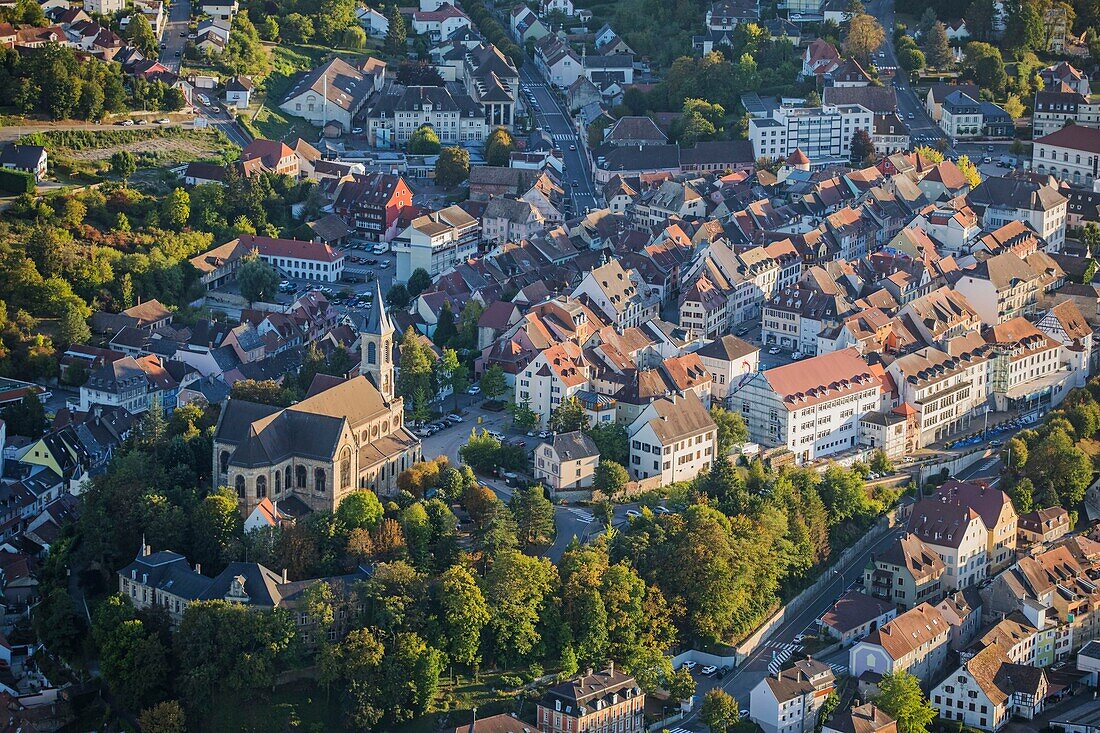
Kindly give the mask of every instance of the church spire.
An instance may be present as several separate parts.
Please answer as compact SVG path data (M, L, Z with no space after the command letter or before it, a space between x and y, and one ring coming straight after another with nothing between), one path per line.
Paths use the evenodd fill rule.
M380 287L380 283L376 281L376 292L368 313L364 330L365 333L377 335L390 334L395 330L386 312L383 298Z
M360 373L368 377L374 384L387 402L394 400L394 382L393 341L395 329L385 309L380 286L376 281L376 293L369 310L363 330L360 334L361 350Z

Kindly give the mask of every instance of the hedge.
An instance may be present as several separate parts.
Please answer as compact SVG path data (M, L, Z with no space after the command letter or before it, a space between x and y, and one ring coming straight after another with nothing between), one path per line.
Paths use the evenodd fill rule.
M26 172L8 169L0 168L0 190L14 194L33 193L36 189L36 184L35 177L31 174Z

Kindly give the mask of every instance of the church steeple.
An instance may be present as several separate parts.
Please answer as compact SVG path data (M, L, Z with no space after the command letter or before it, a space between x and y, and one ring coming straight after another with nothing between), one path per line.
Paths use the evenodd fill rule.
M360 373L370 378L387 401L393 401L394 395L393 338L395 330L391 320L386 312L380 286L376 281L376 292L369 310L363 330L360 335L361 349L361 360Z

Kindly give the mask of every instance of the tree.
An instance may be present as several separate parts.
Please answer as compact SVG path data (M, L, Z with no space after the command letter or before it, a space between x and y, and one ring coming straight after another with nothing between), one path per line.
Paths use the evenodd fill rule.
M392 4L388 9L387 14L388 28L385 40L385 50L388 55L399 57L404 56L406 51L407 32L404 19L396 5Z
M194 513L192 520L192 557L204 566L213 569L220 569L231 557L231 548L241 537L243 530L243 521L235 499L225 493L216 493L208 496L200 502Z
M480 382L481 393L489 400L495 400L504 394L508 391L508 387L502 367L498 364L493 364L486 368L482 375Z
M471 432L470 437L466 444L459 449L459 456L467 464L476 471L486 473L495 469L501 446L501 442L492 436L485 430L478 432L475 427Z
M399 371L397 381L397 391L407 399L415 400L419 391L422 400L428 395L429 391L434 355L426 344L421 340L421 336L410 326L403 336L400 348Z
M601 422L583 430L595 443L601 459L613 461L625 466L629 461L629 440L626 428L623 424L612 422Z
M411 297L415 297L431 286L432 282L430 274L423 268L417 267L411 274L406 286Z
M993 20L996 13L994 0L973 0L964 16L967 30L974 39L980 41L988 41L993 34Z
M940 151L934 148L926 146L917 146L914 150L915 153L929 162L933 164L938 164L944 160L943 153Z
M439 362L441 375L446 384L450 387L454 398L454 409L458 410L458 396L469 388L469 371L465 364L460 361L456 351L452 348L445 348Z
M137 170L137 164L135 156L131 152L123 150L116 152L111 156L109 166L111 173L127 182L129 177Z
M505 550L497 554L485 577L484 592L490 615L487 631L496 658L504 663L517 662L526 658L534 651L541 640L539 622L557 581L557 571L547 558L528 557L514 550Z
M1005 4L1006 16L1006 26L1003 40L1007 48L1011 49L1018 54L1028 51L1037 51L1044 50L1044 39L1045 35L1043 20L1035 3L1030 0L1014 0Z
M849 23L848 32L843 44L845 53L866 65L870 62L873 52L885 42L885 33L882 27L874 17L866 14L861 14L853 17Z
M885 451L880 448L873 452L870 464L871 471L884 475L890 475L893 471L893 465Z
M40 437L47 427L45 410L43 404L35 394L26 394L19 402L7 405L0 412L6 424L8 434L34 438Z
M290 405L292 400L289 391L274 380L257 380L247 379L234 382L231 388L230 397L236 399L274 406L285 407Z
M946 68L952 65L953 57L946 31L946 26L938 21L933 24L924 38L924 51L928 65L934 68Z
M86 321L79 308L67 307L61 318L58 337L60 345L83 344L90 339L91 333Z
M823 104L820 96L816 90L810 90L805 97L805 106L811 108L819 107Z
M918 679L913 675L905 671L884 674L879 684L879 693L874 699L876 705L896 720L899 733L927 733L936 713L922 693Z
M619 494L625 487L629 480L629 475L623 466L613 461L602 458L596 469L593 486L609 497L613 497Z
M186 225L190 217L190 196L187 191L182 188L176 187L164 201L162 210L161 223L179 231Z
M568 396L552 412L547 425L551 431L557 433L565 433L580 430L588 425L588 420L583 406L575 396Z
M520 403L509 403L508 409L512 416L513 427L524 432L532 430L538 426L540 422L539 415L531 409L529 401L526 400Z
M433 128L429 125L421 125L410 137L407 147L409 154L416 155L431 155L438 154L441 149L440 139Z
M1016 120L1025 114L1025 108L1021 101L1019 96L1015 94L1009 94L1003 106L1004 111L1012 118Z
M488 622L490 615L485 599L473 575L464 567L456 565L449 568L440 576L439 599L441 610L441 622L446 640L446 650L453 661L470 666L477 664L480 660L479 652L482 631Z
M955 163L963 175L971 189L976 188L981 182L981 175L976 166L966 155L961 155Z
M386 302L391 308L404 309L408 307L411 301L411 297L406 286L400 283L395 283L390 289L386 296Z
M156 36L147 18L141 13L133 13L130 18L130 22L123 35L148 58L155 58L158 44Z
M1089 221L1085 223L1080 236L1081 243L1086 246L1089 256L1095 258L1100 257L1100 225L1093 221Z
M167 686L169 668L167 652L158 636L148 631L140 620L134 619L123 622L106 636L100 652L100 662L103 674L115 695L126 709L140 709L154 702L155 696Z
M747 442L749 438L748 430L740 413L730 411L716 405L710 409L710 415L717 427L717 450L720 455L728 455L734 446Z
M898 51L897 57L900 66L907 71L919 71L925 67L926 63L926 58L924 53L916 48L906 48Z
M284 39L293 43L308 44L313 38L315 31L312 19L299 13L291 13L283 17L280 30Z
M825 723L839 706L840 701L838 696L834 690L826 698L818 712L817 718L814 729L816 733L821 733Z
M1004 90L1007 84L1007 76L1001 52L998 48L987 43L977 42L971 42L966 45L964 52L964 66L973 77L979 86L992 92L995 96L999 96Z
M449 146L441 149L435 167L435 180L437 184L447 189L454 188L468 179L470 168L470 159L469 152L463 148L455 146Z
M276 270L270 265L259 257L258 250L253 250L243 257L237 271L237 278L241 294L250 304L273 296L278 290L280 279Z
M689 699L695 694L696 688L696 684L690 670L682 666L668 675L665 681L664 686L668 691L672 700L680 701Z
M875 147L869 133L866 129L858 128L852 136L850 158L853 165L864 165L873 162L875 157Z
M518 537L525 550L531 550L541 545L549 545L553 540L555 532L554 511L553 505L545 496L544 490L541 484L535 484L526 488L513 491L509 506L515 518L518 530Z
M186 719L183 708L177 700L170 700L159 703L142 711L138 718L138 722L143 733L186 733Z
M515 141L511 134L503 127L497 127L490 134L485 143L485 158L488 166L508 167L511 152L515 149Z
M315 26L320 37L331 46L337 45L342 38L345 30L352 26L355 22L355 5L354 0L321 0L315 22Z
M359 490L348 494L341 500L336 512L336 516L342 526L349 531L355 529L373 529L377 527L383 516L383 507L374 492L369 490Z
M709 690L704 696L700 712L700 717L712 733L725 733L739 722L739 713L737 701L720 687Z

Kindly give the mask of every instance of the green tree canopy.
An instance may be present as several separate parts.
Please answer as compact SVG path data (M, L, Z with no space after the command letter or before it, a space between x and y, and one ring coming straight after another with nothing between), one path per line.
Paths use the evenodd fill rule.
M409 140L407 147L410 154L415 155L432 155L440 153L441 146L439 137L433 128L429 125L421 125L412 135Z
M237 271L237 278L241 294L250 304L259 301L271 298L278 290L280 281L279 276L275 269L266 262L260 259L258 251L254 250L243 257Z

